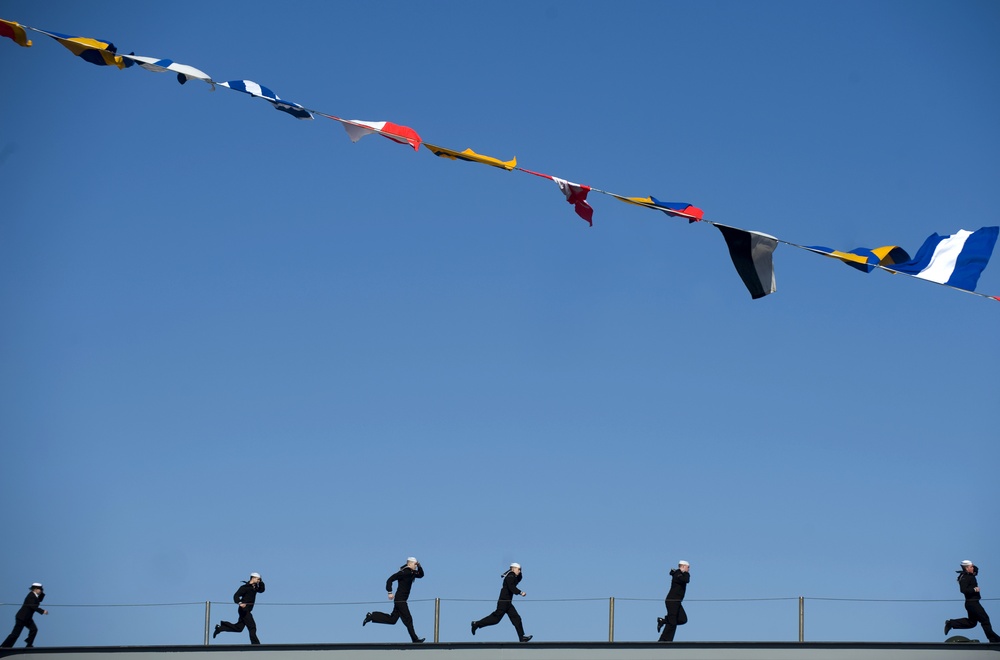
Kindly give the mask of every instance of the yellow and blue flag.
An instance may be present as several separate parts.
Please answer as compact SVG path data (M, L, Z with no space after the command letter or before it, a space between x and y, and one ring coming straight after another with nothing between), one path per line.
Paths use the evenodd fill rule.
M907 252L898 246L884 246L871 249L865 248L858 248L845 252L821 246L806 246L810 250L840 260L844 263L860 271L869 273L879 266L888 266L909 261L910 257Z
M77 56L86 61L99 66L115 66L122 70L131 66L133 62L118 55L116 47L110 42L84 37L75 37L59 33L40 30L38 31L53 38Z

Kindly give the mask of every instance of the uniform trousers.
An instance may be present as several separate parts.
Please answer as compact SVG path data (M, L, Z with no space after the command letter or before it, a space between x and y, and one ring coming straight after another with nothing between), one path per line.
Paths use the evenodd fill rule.
M15 618L15 625L11 633L0 646L3 648L9 648L13 647L24 628L27 628L29 632L26 641L26 646L31 647L38 631L37 625L30 619L23 619Z
M992 628L989 617L979 600L965 600L965 607L968 615L966 618L950 620L951 627L955 629L969 629L974 628L977 624L981 624L984 632L991 643L1000 643L1000 635L997 635Z
M673 641L677 626L686 624L688 620L686 613L680 601L674 600L666 600L667 615L662 633L659 639L660 642L669 642Z
M241 632L246 628L248 630L251 644L261 644L256 634L256 625L251 611L247 608L239 608L239 618L236 624L225 621L220 622L220 631Z
M484 618L476 622L476 627L480 628L494 625L500 622L505 614L518 633L519 639L525 637L521 617L514 606L512 601L502 601L498 601L496 610L491 614Z
M394 606L391 614L386 614L382 612L371 612L371 622L376 623L394 625L397 621L401 619L406 627L412 641L416 642L419 639L414 629L412 617L406 601L394 601Z

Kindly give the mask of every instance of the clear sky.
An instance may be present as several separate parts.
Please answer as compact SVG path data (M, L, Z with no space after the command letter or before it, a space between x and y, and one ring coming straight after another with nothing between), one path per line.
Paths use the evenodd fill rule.
M384 580L413 554L428 572L411 593L418 634L432 636L433 598L442 598L441 638L448 641L514 641L508 622L470 637L467 622L491 612L508 562L524 566L522 617L536 640L606 640L608 597L616 596L616 639L653 640L671 565L692 562L683 640L795 640L798 597L938 602L806 601L807 640L941 641L943 619L964 615L953 572L966 557L978 563L984 597L1000 599L998 303L907 277L859 273L834 260L782 245L774 252L778 292L752 302L717 231L593 193L594 227L577 218L552 181L438 157L370 135L354 145L333 120L298 121L249 96L142 70L93 67L41 34L28 49L0 39L0 411L2 524L0 602L19 605L33 580L47 585L39 645L201 643L206 600L214 621L236 617L231 595L252 570L267 581L255 613L263 642L406 642L403 626L360 626L365 611L385 605ZM433 144L483 153L606 191L696 204L713 220L798 243L842 249L898 244L913 254L927 236L1000 224L1000 3L963 1L835 2L99 2L0 0L0 17L51 31L112 40L122 52L174 59L223 80L252 79L294 102L340 117L404 124ZM997 255L977 290L1000 295ZM140 609L80 605L196 603ZM0 626L11 624L16 607L3 606Z

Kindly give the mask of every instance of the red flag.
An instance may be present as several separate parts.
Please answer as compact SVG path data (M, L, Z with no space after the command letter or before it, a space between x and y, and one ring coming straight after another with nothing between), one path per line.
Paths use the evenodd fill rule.
M400 144L408 144L415 150L419 150L422 140L414 129L404 126L385 121L375 122L356 120L340 120L353 143L357 142L360 138L373 132L381 135Z
M556 182L560 189L566 197L567 202L574 205L576 213L592 226L593 209L586 200L591 187L574 183L552 176L552 180Z

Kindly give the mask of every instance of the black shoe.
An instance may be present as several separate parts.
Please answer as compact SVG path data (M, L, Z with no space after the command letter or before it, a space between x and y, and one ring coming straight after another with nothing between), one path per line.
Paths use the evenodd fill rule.
M525 635L527 636L522 636L519 641L523 643L529 642L531 640L533 636L531 635Z
M660 633L665 623L665 619L661 617L657 617L657 632Z
M948 635L952 628L952 621L950 620L946 620L944 627L944 635Z
M362 625L363 625L363 627L368 623L372 621L372 612L368 612L366 615Z
M214 629L213 638L213 639L217 637L218 633L219 635L221 631L221 625L217 624Z
M476 634L477 626L476 622L472 620L471 625L471 634L474 636Z
M425 638L419 638L411 641L416 644L420 644L425 642Z

